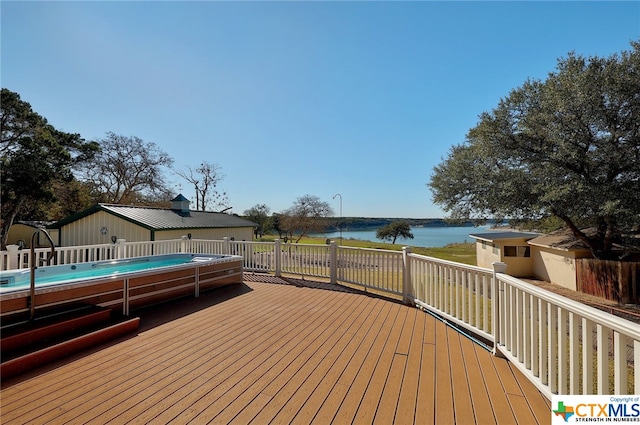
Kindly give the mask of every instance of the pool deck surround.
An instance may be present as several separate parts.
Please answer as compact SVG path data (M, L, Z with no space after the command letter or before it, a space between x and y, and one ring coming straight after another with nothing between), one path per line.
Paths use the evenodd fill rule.
M413 307L343 287L319 282L244 273L244 283L219 288L199 296L136 310L140 320L138 331L2 382L2 407L0 418L3 424L88 423L215 423L368 424L372 423L421 424L545 424L551 421L550 403L517 368L434 317Z

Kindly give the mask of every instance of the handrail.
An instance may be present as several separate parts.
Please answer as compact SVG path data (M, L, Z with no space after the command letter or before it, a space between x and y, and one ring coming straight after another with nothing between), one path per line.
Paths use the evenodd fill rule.
M581 391L587 393L640 393L640 328L635 324L553 293L508 275L495 262L493 270L415 254L405 248L404 252L337 246L333 241L329 246L308 244L283 244L279 239L274 242L232 241L227 238L220 240L196 240L184 238L182 240L128 243L119 240L114 255L118 258L133 258L145 252L162 251L219 254L238 254L242 256L244 271L272 272L278 277L282 272L329 278L331 282L354 285L412 303L423 309L427 309L493 344L495 352L507 358L529 378L548 399L555 393L577 394ZM85 256L68 259L79 262L89 261L90 254ZM295 255L288 257L289 247L296 249ZM32 292L32 316L36 301ZM35 263L35 256L32 241L31 258ZM65 248L57 248L57 254L64 252Z
M640 340L640 326L634 323L583 303L578 302L564 296L550 292L518 279L506 274L500 273L498 276L499 280L507 283L513 287L518 288L546 302L552 303L562 308L568 312L576 314L594 321L611 329Z
M503 273L496 273L499 299L496 308L499 313L496 333L496 349L519 369L549 398L554 394L637 394L640 389L640 328L637 324L540 288Z
M55 245L51 237L47 231L43 228L39 228L32 234L31 241L30 250L32 262L31 261L30 282L30 320L34 320L35 312L35 271L39 264L35 260L35 237L39 232L43 232L46 236L51 246L51 250L46 260L47 265L50 265L51 260L55 255Z

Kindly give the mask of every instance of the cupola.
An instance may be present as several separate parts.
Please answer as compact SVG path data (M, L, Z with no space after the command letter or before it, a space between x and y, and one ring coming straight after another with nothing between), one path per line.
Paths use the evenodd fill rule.
M190 216L190 209L189 207L190 201L181 194L180 193L177 197L171 200L171 209L177 213L183 216Z

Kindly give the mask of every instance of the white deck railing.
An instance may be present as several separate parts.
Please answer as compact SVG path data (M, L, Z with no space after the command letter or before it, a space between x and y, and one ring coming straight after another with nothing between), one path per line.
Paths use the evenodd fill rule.
M411 262L411 289L414 301L420 307L431 311L482 337L491 343L495 342L493 334L492 301L494 276L492 270L433 258L414 254L410 254Z
M557 295L502 273L497 273L496 278L499 296L497 310L497 324L494 334L498 348L504 355L526 373L535 384L549 394L640 394L640 374L635 366L640 365L640 325L572 300Z
M640 373L635 366L640 364L640 325L547 291L505 274L505 265L497 262L493 270L413 254L407 247L402 252L337 246L333 241L328 245L285 244L278 240L272 243L223 240L190 240L185 238L179 240L144 242L126 242L121 240L113 244L56 248L55 264L65 264L179 252L241 255L244 259L244 270L326 278L333 283L345 283L398 298L438 315L442 319L479 337L496 353L507 358L528 376L549 399L554 394L640 394ZM28 251L13 248L0 254L2 269L29 267L46 259L50 248L35 249L35 260Z
M338 247L337 252L337 281L361 286L368 290L372 290L398 296L404 296L404 271L405 265L402 252L385 250L345 247Z
M55 256L51 259L50 264L68 264L107 260L119 258L116 252L118 246L114 244L103 244L99 245L60 247L55 247ZM17 246L9 246L7 250L0 252L0 264L2 270L7 270L23 268L30 268L33 264L37 267L44 265L51 250L50 248L38 248L34 250L35 258L31 257L30 249L19 250Z

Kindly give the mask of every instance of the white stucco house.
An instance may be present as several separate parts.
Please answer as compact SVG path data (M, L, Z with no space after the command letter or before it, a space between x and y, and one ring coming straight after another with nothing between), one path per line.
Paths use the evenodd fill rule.
M589 247L583 242L575 238L569 229L562 229L551 233L539 236L528 241L532 248L532 255L534 276L538 279L553 283L572 290L577 290L576 260L583 258L593 258Z
M553 283L572 290L577 290L576 269L576 259L583 258L591 258L591 252L584 243L576 239L569 230L563 229L544 235L538 233L518 232L493 232L469 235L476 240L476 251L477 265L481 267L492 268L492 262L502 262L507 264L507 273L512 276L523 278L531 278Z
M532 258L531 246L526 242L539 236L539 233L505 231L503 232L493 232L470 234L469 236L476 240L476 251L477 265L481 267L492 268L493 262L503 262L507 264L507 273L515 277L532 277L534 274Z
M481 267L492 268L492 263L498 261L507 263L507 273L515 277L530 278L546 281L573 290L578 290L577 273L576 266L577 260L585 258L594 258L587 244L577 239L569 229L562 229L546 234L511 232L495 232L469 235L476 240L476 249L477 265ZM587 234L595 229L582 229Z

